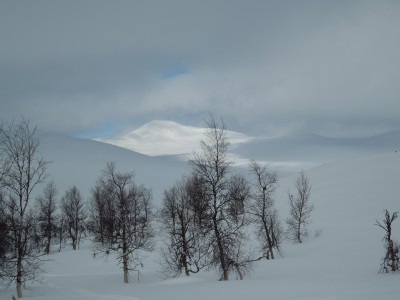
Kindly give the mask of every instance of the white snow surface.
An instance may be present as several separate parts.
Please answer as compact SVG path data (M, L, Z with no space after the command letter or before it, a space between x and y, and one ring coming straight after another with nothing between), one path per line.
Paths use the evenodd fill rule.
M116 264L116 260L111 256L107 258L96 258L92 257L90 241L85 242L79 250L73 251L67 246L59 254L56 248L45 264L46 270L40 283L29 283L23 291L25 299L38 300L90 300L107 299L111 300L162 299L180 300L223 299L237 300L250 299L315 299L338 300L391 300L400 298L400 274L378 274L380 260L384 252L382 241L383 231L373 224L382 219L384 208L393 211L400 210L400 152L384 151L376 154L354 153L347 158L324 164L306 171L312 185L311 201L315 204L308 237L303 244L295 244L285 240L283 247L283 256L271 261L261 261L254 264L253 271L240 282L233 274L228 282L218 281L218 274L213 271L206 271L187 277L165 280L160 277L159 266L159 253L157 249L145 259L139 282L136 273L131 273L130 283L124 285L122 271ZM61 195L68 185L76 184L88 194L88 189L95 181L106 161L115 160L118 167L135 170L137 181L153 188L156 194L155 201L159 203L163 189L169 186L188 169L185 164L170 157L149 157L113 146L93 141L78 140L59 136L44 136L42 140L43 156L53 161L49 171L56 181ZM275 203L283 220L288 213L287 194L289 189L293 190L296 175L291 175L280 179ZM15 292L14 286L0 288L0 300L8 300ZM396 220L393 227L394 239L400 240L400 220ZM315 237L315 232L321 232L320 237Z
M353 156L364 154L373 154L400 150L400 130L385 133L377 135L359 138L340 138L326 137L314 134L297 133L276 137L254 137L241 133L227 130L227 135L231 146L229 150L230 157L234 158L235 166L247 165L250 159L255 159L263 162L277 170L282 174L288 174L301 169L308 169L323 164ZM194 151L200 151L200 142L206 129L199 127L187 126L172 121L162 120L154 120L147 123L133 131L121 134L115 137L99 138L95 140L125 148L145 155L156 156L174 155L185 159L190 158Z
M111 144L135 151L144 154L152 156L165 155L180 155L187 156L200 149L200 142L206 129L204 128L183 125L173 121L161 120L154 120L147 123L135 130L119 136L110 138L98 138L96 140ZM253 138L244 134L226 130L230 143L234 145L250 141Z

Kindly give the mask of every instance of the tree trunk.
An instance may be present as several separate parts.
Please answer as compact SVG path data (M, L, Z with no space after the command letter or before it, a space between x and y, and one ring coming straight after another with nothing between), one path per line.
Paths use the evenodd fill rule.
M17 296L18 298L22 298L22 283L23 277L22 279L23 259L23 250L22 237L23 231L22 233L24 215L22 210L20 214L19 219L19 227L21 228L17 234L16 246L17 262L17 267L16 282ZM20 196L20 206L22 209L22 199Z
M122 245L123 265L124 279L124 283L128 283L129 280L128 275L128 243L127 238L126 211L126 202L124 198L123 197L120 201L122 209Z
M129 276L128 271L128 262L125 254L124 253L123 260L123 267L124 279L124 283L128 283L129 281L128 274Z
M296 235L297 233L297 239L298 243L302 243L301 236L301 226L300 221L297 228L297 230Z
M186 276L190 276L189 268L187 260L187 255L189 252L187 239L186 239L185 220L183 216L181 218L180 216L181 222L181 233L183 250L183 254L181 257L183 268L184 266L185 274Z
M46 243L45 252L48 256L50 253L50 245L51 241L50 238L48 238Z
M271 244L269 246L269 251L271 255L271 259L273 260L274 258L273 248Z
M124 238L123 245L123 258L122 256L123 262L123 267L124 279L124 283L128 283L129 281L128 274L129 276L128 263L128 246L126 241ZM122 231L124 232L123 234L125 237L125 230Z
M270 231L268 227L267 220L266 222L266 217L263 213L262 222L263 222L264 230L266 236L267 244L268 242L267 249L267 259L269 260L270 257L269 254L271 255L271 259L274 259L273 247L273 243L271 237Z
M22 298L22 286L21 282L17 282L17 288L16 286L17 290L17 298Z
M190 274L187 262L186 263L186 259L185 257L184 267L185 271L185 275L188 276L190 276Z
M241 271L240 266L236 263L235 262L235 267L238 274L239 275L239 279L242 280L243 280L243 273Z
M17 296L18 298L22 298L22 257L19 252L18 254L17 263L17 275L16 282Z
M229 274L227 264L225 260L225 255L223 245L221 239L220 233L218 227L216 216L214 216L213 220L214 226L214 230L216 237L219 254L219 258L221 266L222 272L223 272L221 280L229 280Z

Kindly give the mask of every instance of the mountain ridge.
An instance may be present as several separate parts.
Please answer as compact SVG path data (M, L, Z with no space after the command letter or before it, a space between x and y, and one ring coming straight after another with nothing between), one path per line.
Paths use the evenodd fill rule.
M349 138L331 137L310 133L299 132L277 137L256 137L233 131L227 130L229 140L231 144L230 151L232 156L242 164L251 159L262 161L286 173L295 168L307 169L321 164L359 155L380 153L400 150L400 130L391 131L367 137ZM203 137L206 128L183 125L173 121L161 120L153 120L132 131L113 138L95 140L115 145L151 156L179 156L187 159L195 151L200 151L200 141Z
M111 144L118 146L151 156L168 155L189 155L200 149L200 143L206 128L183 125L173 121L163 120L154 120L145 124L134 130L112 138L96 138L95 140ZM241 144L254 138L238 132L226 130L229 139L232 144Z

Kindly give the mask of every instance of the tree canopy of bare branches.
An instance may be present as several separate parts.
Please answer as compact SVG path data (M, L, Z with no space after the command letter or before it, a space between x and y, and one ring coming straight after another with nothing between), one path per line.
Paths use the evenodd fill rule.
M85 222L87 217L87 213L85 207L81 194L79 190L76 186L72 186L72 187L65 191L65 193L61 200L61 209L63 217L63 221L64 231L67 238L71 240L73 251L80 247L79 246L81 238L85 230Z
M253 186L252 199L247 212L251 215L253 224L256 226L256 234L261 245L263 256L269 259L275 259L274 248L279 254L282 234L282 227L278 215L278 213L274 206L273 194L276 189L278 180L276 172L269 171L266 166L261 165L260 163L253 160L250 164L250 169L255 179Z
M379 227L384 230L385 234L383 238L385 250L385 255L382 259L380 271L388 273L390 271L395 272L399 270L400 257L400 253L399 246L396 241L392 240L392 224L398 217L398 212L394 212L392 215L388 210L385 210L385 217L382 222L376 221L375 225Z
M108 254L112 252L116 253L118 261L122 266L124 277L124 282L128 284L129 278L129 271L136 270L138 266L142 264L142 253L145 251L152 251L154 246L153 243L154 232L152 224L154 218L151 205L151 191L143 186L137 186L134 181L134 174L130 172L125 173L117 171L114 163L107 163L107 165L92 191L90 228L94 229L97 225L101 226L102 230L94 230L95 254L99 253Z
M229 145L226 128L223 120L219 123L211 116L207 123L207 128L203 139L200 141L201 151L194 154L194 158L190 162L192 169L194 175L202 179L204 184L206 208L207 212L203 215L207 217L204 222L209 224L209 242L212 249L212 254L209 260L211 265L220 268L222 274L220 279L228 281L230 271L236 271L239 277L243 277L240 267L244 267L243 258L244 254L243 241L246 237L243 231L244 226L248 224L244 208L248 201L249 197L249 191L247 181L242 177L238 175L233 176L231 173L231 168L234 162L228 158L228 149Z
M3 193L2 213L6 221L8 233L8 237L11 241L12 248L6 256L2 267L3 279L16 283L17 293L18 298L22 298L22 286L25 281L35 279L37 273L40 269L40 261L36 250L32 242L35 226L35 219L32 211L29 206L32 193L46 178L46 168L49 162L45 161L39 154L39 146L40 142L37 136L37 128L31 126L29 122L23 119L19 123L13 122L7 124L3 124L0 129L0 162L2 163L1 170L1 186Z
M311 214L314 208L313 204L310 203L311 185L309 180L304 171L301 171L297 178L295 186L296 192L295 196L289 193L289 197L290 215L286 220L288 227L288 232L294 241L298 243L302 243L303 238L307 232L307 226L311 221Z
M177 277L183 270L187 277L192 273L197 273L206 266L206 258L209 251L206 236L203 232L204 218L201 214L205 213L204 207L197 201L202 198L201 181L192 175L191 177L182 179L164 193L163 204L159 214L162 229L166 234L164 238L164 245L162 248L162 270L165 277Z
M54 181L50 181L46 186L44 190L42 195L37 198L36 207L38 223L38 227L39 235L41 239L44 244L44 251L46 255L50 254L50 247L52 243L53 238L56 233L58 225L57 202L57 189L55 185Z

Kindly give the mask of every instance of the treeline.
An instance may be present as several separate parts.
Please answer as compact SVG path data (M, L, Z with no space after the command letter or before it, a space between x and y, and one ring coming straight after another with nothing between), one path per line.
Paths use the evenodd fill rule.
M286 236L299 243L303 242L314 206L310 202L311 184L304 172L300 173L295 184L295 194L288 193L289 217L282 221L274 204L274 195L278 182L277 174L259 162L253 160L249 165L250 175L239 174L233 166L234 160L228 155L229 143L226 127L223 121L218 122L211 116L207 124L207 129L201 142L201 149L189 162L192 170L165 191L161 207L157 211L152 205L151 189L135 183L134 172L120 172L113 162L108 162L90 192L90 199L83 199L78 188L74 185L60 195L55 183L49 177L46 171L49 162L40 156L37 128L24 119L19 122L3 123L0 127L0 278L3 284L16 284L18 298L22 298L22 288L25 282L36 279L42 270L45 257L53 251L60 251L67 244L75 250L79 249L82 237L91 238L95 256L114 254L122 268L125 282L129 281L129 271L138 270L142 263L144 252L154 251L156 235L163 242L160 250L163 277L174 277L183 273L188 276L205 268L218 270L221 280L228 280L233 273L241 280L251 268L253 261L275 259L281 252L282 241ZM250 249L248 242L252 234L260 245L255 249ZM40 188L44 188L39 196L33 199L33 192Z

